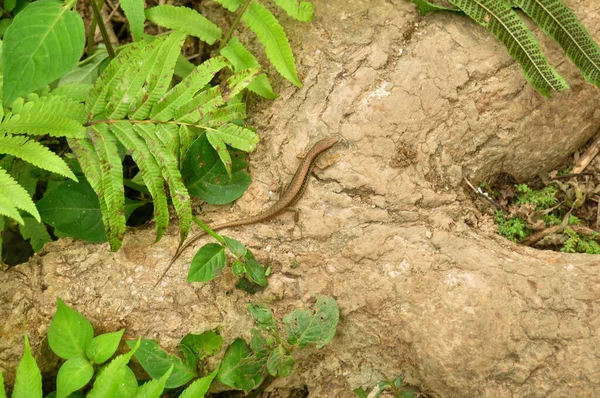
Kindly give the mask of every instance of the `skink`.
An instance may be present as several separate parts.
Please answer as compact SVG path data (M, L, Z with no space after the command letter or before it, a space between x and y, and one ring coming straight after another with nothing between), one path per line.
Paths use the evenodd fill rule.
M278 201L265 211L255 216L239 220L228 222L211 227L213 231L266 221L278 215L289 207L293 206L302 196L308 183L311 172L319 155L327 150L337 143L339 139L331 137L318 141L305 155L289 184L283 192ZM171 260L155 286L159 284L165 276L173 264L189 246L207 233L204 230L189 239L179 248Z

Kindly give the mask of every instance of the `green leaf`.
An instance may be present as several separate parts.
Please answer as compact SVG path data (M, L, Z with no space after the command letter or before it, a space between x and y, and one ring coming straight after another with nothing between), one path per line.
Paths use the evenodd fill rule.
M94 372L93 367L88 360L82 357L71 357L59 369L57 377L57 398L66 398L73 392L82 388L92 379Z
M55 137L60 137L81 138L86 131L82 124L75 120L62 116L42 114L24 114L13 116L10 120L0 123L0 133L4 132L13 134L43 135L48 134Z
M130 31L135 40L138 41L142 40L142 37L144 29L144 23L145 19L144 12L144 0L121 0L120 5L124 12L126 17L129 22L130 27Z
M62 184L57 188L42 198L37 204L39 210L44 222L51 225L68 236L73 237L91 242L101 243L106 241L105 229L102 220L99 201L96 194L89 184L86 179L82 178L80 182L76 183L68 181Z
M7 12L11 12L15 7L17 2L16 0L5 0L4 3L4 8Z
M224 248L220 245L215 243L211 243L205 245L197 252L192 261L187 278L187 282L207 282L212 280L220 274L225 266L226 262Z
M1 19L0 22L0 37L1 39L4 35L7 29L9 28L13 21L12 19ZM0 88L2 85L0 80L0 82Z
M145 11L147 19L157 24L166 28L176 30L195 37L211 45L220 38L222 33L220 28L193 9L185 7L180 7L168 5L161 5L150 8Z
M116 393L115 398L128 398L132 397L137 393L138 389L138 384L137 377L129 367L125 367L125 372L123 377L123 381L117 389Z
M360 387L353 390L353 391L357 397L362 398L368 398L367 393Z
M266 339L258 329L252 328L251 331L251 335L250 346L254 352L257 357L267 357L272 350L275 343L275 339L271 336L269 336L269 340Z
M246 255L247 251L247 249L244 244L234 239L230 238L226 236L222 236L223 239L227 248L234 256L238 257L242 257Z
M50 171L77 181L76 177L65 162L61 158L44 146L26 136L0 136L0 154L9 154L19 158L40 168Z
M563 91L569 88L565 80L550 66L533 34L510 6L504 0L450 0L450 2L458 7L477 23L483 26L507 47L509 53L520 65L528 82L538 91L546 96L550 96L551 90Z
M313 5L309 2L305 1L301 1L299 5L297 4L297 0L275 0L275 4L284 9L289 16L299 21L306 22L311 21L313 17L314 13L314 9Z
M67 306L61 299L57 299L57 309L48 331L48 342L53 352L58 356L64 359L69 359L75 357L81 357L85 358L85 352L86 348L92 339L94 332L92 325L88 320L76 311Z
M24 225L19 226L19 230L24 240L30 239L30 243L33 249L36 253L40 251L43 247L45 243L51 242L52 240L44 224L38 221L31 217L25 216L23 217Z
M182 54L180 54L177 59L174 70L174 75L183 79L189 75L196 67L192 62L188 61L186 57Z
M92 84L76 83L67 83L69 84L62 85L53 90L52 93L55 96L65 96L77 102L84 102L88 94L92 87Z
M248 26L257 36L259 40L265 47L265 51L270 61L279 73L289 81L298 87L302 87L301 83L299 82L295 67L295 61L286 35L283 29L273 14L261 4L256 2L252 2L242 17L244 21Z
M567 55L579 69L584 77L591 83L600 88L600 48L580 22L575 14L560 0L512 0L513 4L519 7L543 29L545 33L557 41L561 46Z
M220 54L227 58L227 59L233 66L236 73L249 68L261 67L256 59L242 44L236 36L228 42L226 46L221 49ZM278 97L273 91L271 84L267 76L263 73L256 77L256 78L248 87L249 90L267 99L274 99Z
M95 54L92 58L84 64L77 66L60 78L58 85L60 87L67 85L76 83L79 84L94 84L99 74L100 65L109 57L107 51L103 51Z
M262 287L266 287L268 283L266 276L265 271L261 265L257 261L250 257L246 262L245 267L248 278L253 282L257 284Z
M243 2L243 0L215 0L216 2L220 4L229 11L231 12L235 12Z
M116 352L124 332L124 328L116 332L107 333L94 337L86 349L86 356L92 361L97 364L101 364L107 361Z
M173 355L169 355L166 351L161 348L155 340L149 340L143 339L138 350L135 354L135 358L137 359L144 369L152 378L157 379L161 377L173 366L173 372L165 384L166 388L174 388L179 387L198 376L195 369L189 367L177 357ZM126 341L127 345L131 347L135 341Z
M431 12L440 11L454 12L462 14L463 12L460 10L448 8L434 3L432 3L426 0L412 0L418 8L421 15L423 16Z
M183 391L179 398L203 398L210 387L211 384L218 372L218 369L216 369L208 375L199 379L195 381L188 387Z
M24 335L24 346L25 344L24 354L19 363L16 373L16 378L12 398L42 398L42 382L41 373L33 356L32 356L27 335Z
M332 298L325 296L320 296L317 301L314 314L304 310L295 310L285 316L283 320L285 324L288 335L288 342L301 348L309 344L316 344L318 349L329 343L335 334L336 329L339 318L339 310L336 301Z
M171 376L174 366L173 364L164 374L160 379L156 380L152 380L145 383L139 388L134 398L160 398L161 394L163 391L168 378Z
M271 376L288 377L292 372L295 361L291 355L280 345L271 352L269 356L266 364L267 370Z
M250 356L251 352L246 342L242 339L238 338L231 343L227 349L221 362L217 378L218 381L234 388L243 390L247 392L259 385L263 378L261 371L262 366L266 360L258 360Z
M10 104L16 98L42 87L59 78L74 67L83 53L85 39L83 22L81 16L74 10L69 9L75 2L65 4L55 0L40 0L32 3L16 16L12 24L5 33L2 57L2 67L4 74L3 98L5 102Z
M254 151L259 140L258 135L252 130L232 123L228 123L218 127L216 130L211 129L207 133L210 142L211 136L216 136L223 142L232 147L246 152L250 152Z
M210 144L205 134L202 134L192 145L187 152L183 161L182 170L182 175L189 192L193 195L198 197L211 204L224 204L229 203L241 197L251 183L251 177L246 171L247 164L242 154L234 152L231 167L232 175L230 179L223 164L220 160L216 152Z
M100 372L95 380L93 387L87 396L87 398L106 398L115 397L122 385L124 380L126 380L127 368L127 364L132 356L140 346L140 339L138 339L135 344L129 345L131 351L125 354L118 356L114 359Z
M199 360L203 360L207 357L219 352L223 343L223 339L220 334L216 333L213 331L206 331L200 334L188 334L181 340L180 346L186 346Z
M272 311L263 303L248 303L247 308L250 313L253 317L259 329L266 330L272 330L276 329L276 325L274 317Z
M20 224L24 223L16 209L21 209L26 211L33 216L37 221L41 221L40 215L30 196L25 189L14 180L4 169L0 168L0 215L5 215L17 220Z

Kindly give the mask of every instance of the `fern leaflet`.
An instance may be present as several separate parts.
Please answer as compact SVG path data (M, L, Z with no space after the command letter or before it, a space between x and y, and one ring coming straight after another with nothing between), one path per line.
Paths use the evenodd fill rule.
M146 18L161 26L171 29L196 37L205 42L211 45L220 38L222 33L220 28L193 9L184 7L179 7L168 5L160 5L146 10Z
M305 1L301 1L299 5L298 5L296 0L275 0L275 4L284 9L289 16L299 21L303 22L307 22L312 20L314 13L314 9L313 5L309 2Z
M7 173L4 169L0 168L0 186L3 188L0 191L0 214L8 216L16 220L21 224L24 224L23 220L20 215L17 209L21 209L31 214L39 223L41 220L39 213L27 191L11 176Z

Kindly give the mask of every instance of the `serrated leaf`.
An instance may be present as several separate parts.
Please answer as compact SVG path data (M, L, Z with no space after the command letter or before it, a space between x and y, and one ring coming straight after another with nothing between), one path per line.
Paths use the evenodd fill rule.
M40 251L43 247L45 243L51 242L52 240L44 224L36 220L32 217L25 216L27 217L23 217L24 225L19 226L19 230L24 240L30 240L30 244L36 253Z
M224 249L221 245L214 243L209 243L200 248L194 257L191 264L187 279L188 282L207 282L217 277L222 271L226 264Z
M26 190L15 181L4 169L0 168L0 214L3 214L15 219L23 225L23 221L18 213L15 215L11 208L23 209L33 216L37 221L41 221L39 212Z
M216 0L214 1L220 4L229 11L231 12L235 12L243 2L242 0Z
M48 134L52 136L59 137L81 138L86 131L82 124L72 119L66 117L46 114L28 114L17 115L13 116L10 120L0 123L0 132L4 132L13 134L43 135Z
M88 360L82 357L72 357L62 364L58 372L56 381L57 389L56 398L66 398L73 392L83 387L92 379L94 372L93 366L89 362Z
M210 387L211 384L218 372L218 369L216 369L208 375L199 379L195 381L188 387L183 391L179 398L203 398Z
M10 103L18 97L44 86L57 79L74 67L82 54L85 42L83 21L77 11L70 9L74 2L67 4L54 0L40 0L30 4L27 8L17 14L13 22L4 35L4 41L2 55L2 67L4 74L3 98L6 103Z
M336 329L339 318L339 310L336 301L332 298L325 296L320 296L317 301L314 314L305 310L295 310L287 315L283 318L288 334L288 343L295 345L301 348L309 344L316 344L318 349L329 343L335 334Z
M213 23L193 9L185 7L180 7L169 5L161 5L145 10L146 18L157 24L166 28L176 30L195 37L211 45L221 37L221 29Z
M290 17L299 21L306 22L311 21L313 17L314 13L314 9L313 5L309 2L305 1L300 1L300 4L298 6L297 0L275 0L275 4L285 10Z
M142 339L139 348L135 353L135 357L145 370L152 378L157 379L161 377L173 366L173 372L165 384L166 388L175 388L183 385L192 379L197 376L195 369L187 367L178 357L168 354L165 350L161 348L155 340ZM134 341L126 341L127 345L131 347Z
M138 41L142 40L142 37L144 29L144 23L145 19L144 12L144 0L121 0L120 5L124 12L126 17L129 22L130 27L130 31L135 40Z
M133 371L132 371L130 367L126 366L125 371L121 385L117 389L116 393L115 398L128 398L133 397L137 393L138 389L138 383L137 378Z
M20 214L12 200L0 189L0 216L6 216L15 220L20 224L23 225L24 221L20 215ZM2 183L3 177L0 172L0 184Z
M210 129L207 133L210 142L210 135L218 136L223 142L232 147L246 152L250 152L254 151L259 140L258 135L252 130L232 123L229 123L219 126L215 129Z
M165 387L166 382L172 373L174 365L172 365L163 376L158 379L152 380L145 383L139 388L134 398L160 398L161 394Z
M520 8L542 28L544 32L557 41L561 46L567 55L579 69L584 77L591 83L600 88L600 47L593 39L574 13L560 0L513 0L513 4Z
M225 101L227 102L231 100L239 94L255 80L260 73L260 68L258 67L251 68L245 69L237 73L230 77L227 81L227 88L225 93L223 96Z
M484 27L505 45L509 53L520 65L528 82L538 91L546 96L550 96L551 90L563 91L569 88L566 82L549 64L542 52L539 44L532 33L511 7L502 0L449 0L476 22Z
M256 59L241 43L237 37L234 37L228 42L226 46L221 49L220 54L226 57L228 61L232 64L236 73L249 68L260 67L260 65ZM268 99L274 99L278 97L273 91L271 84L267 76L263 73L256 77L256 78L248 87L249 90Z
M32 356L27 334L24 337L24 343L25 347L23 356L20 361L16 373L16 379L12 397L15 398L42 398L42 382L41 373L33 356Z
M104 398L115 397L117 392L122 384L127 372L126 364L128 363L131 357L136 351L140 345L140 339L138 339L135 345L130 345L131 351L117 357L100 372L95 380L92 390L88 393L87 398Z
M107 361L116 352L124 332L124 328L116 332L107 333L94 337L86 348L86 356L92 361L97 364L101 364Z
M261 4L253 1L241 17L248 26L257 36L260 42L264 45L267 56L272 64L281 75L289 81L298 87L302 87L296 72L294 57L286 35L283 29L273 14Z
M69 359L75 357L85 357L85 351L87 346L93 338L94 331L90 322L84 317L76 311L66 305L61 299L57 299L57 309L48 331L48 342L53 352L58 356L64 359Z
M33 140L25 136L0 136L0 154L10 154L38 167L50 171L77 181L76 177L65 162L58 156L51 151L46 147Z

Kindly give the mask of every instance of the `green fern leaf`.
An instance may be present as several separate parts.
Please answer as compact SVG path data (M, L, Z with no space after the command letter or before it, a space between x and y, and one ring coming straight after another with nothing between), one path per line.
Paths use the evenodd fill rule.
M515 12L502 0L450 0L450 2L458 7L476 22L487 29L507 47L509 53L521 66L528 82L537 90L545 96L549 96L552 89L562 91L569 88L566 82L549 64L542 52L539 44L531 32Z
M580 22L575 14L560 0L513 0L513 4L519 7L541 27L545 32L559 43L567 55L575 64L587 80L600 88L600 48Z
M258 136L254 131L247 128L230 123L214 128L207 129L207 136L211 134L217 136L228 145L234 148L239 149L245 152L250 152L254 151L258 142Z
M256 59L241 43L237 37L234 37L228 42L226 46L221 49L220 53L233 65L234 71L237 73L249 68L260 67L260 65ZM258 76L248 87L249 90L267 99L273 99L277 98L273 91L271 84L267 76L263 73Z
M419 9L419 13L423 16L431 12L440 11L444 11L458 13L462 14L463 12L458 9L453 9L438 5L439 4L431 3L426 0L412 0Z
M197 94L196 96L181 106L175 113L173 117L176 120L185 123L193 124L200 120L205 112L209 112L221 105L225 102L221 96L221 92L218 86L214 86Z
M60 116L55 116L40 114L27 113L22 115L15 115L7 121L0 122L0 132L15 134L42 135L48 134L55 137L66 137L75 138L82 137L85 132L85 129L82 124L72 119Z
M12 210L13 208L24 210L33 216L38 222L42 222L39 213L27 191L2 168L0 168L0 196L4 199L0 203L0 213L8 216L16 220L23 225L23 221L20 215Z
M178 148L179 150L179 127L174 124L158 124L156 126L155 133L157 137L167 150L171 153L178 159L179 155Z
M181 82L173 88L156 103L153 107L150 114L151 119L163 122L171 120L180 107L187 102L191 100L196 93L209 83L217 72L229 64L225 58L219 56L210 59L200 65Z
M229 11L231 12L235 12L243 2L242 0L216 0L214 1L220 4Z
M314 15L314 9L313 5L309 2L303 1L298 5L296 0L275 0L275 4L285 10L290 17L299 21L306 22L311 21Z
M146 17L153 22L166 28L175 30L196 37L205 42L211 45L220 38L222 33L220 28L193 9L185 7L180 7L168 5L160 5L146 10Z
M230 179L232 178L232 160L225 143L220 135L215 131L207 131L206 134L208 140L211 145L216 151L220 159L223 164Z
M266 54L270 61L279 73L289 81L298 87L302 87L297 75L295 67L295 61L286 35L283 29L273 14L260 3L252 2L242 17L244 21L248 26L257 36L260 42L264 45Z
M28 114L38 116L58 116L72 119L82 124L86 121L86 116L83 104L68 97L57 95L46 95L36 100L25 103L22 110L18 113L21 115Z
M144 0L121 0L120 5L123 10L128 21L129 21L130 29L132 35L136 41L141 41L143 36L145 16L144 15Z
M249 68L237 73L229 78L227 82L227 88L223 96L225 102L227 102L235 97L240 94L242 90L249 86L257 77L260 73L260 68Z
M167 198L164 191L164 180L161 175L161 167L156 161L150 149L147 145L145 140L140 137L134 130L132 125L128 122L123 121L110 126L111 130L119 140L130 152L133 159L139 167L143 180L153 199L157 241L163 236L169 221L169 214L167 202Z
M170 195L180 223L179 225L181 238L181 242L185 241L191 228L192 220L192 212L189 194L179 171L177 159L161 143L155 132L156 126L148 124L137 124L133 126L135 131L145 140L148 147L152 148L152 152L155 157L157 162L161 165L160 170L164 178L169 185Z
M69 178L75 181L79 181L69 168L67 164L58 156L51 151L46 147L24 136L0 136L0 154L9 154L19 158L38 167L58 174Z
M178 156L179 161L180 169L184 159L185 155L191 146L195 138L198 134L192 134L190 127L184 125L180 125L178 130L179 136L179 158Z
M109 130L107 124L101 123L93 126L90 135L96 152L100 161L101 171L101 188L102 198L100 198L100 193L97 191L100 200L105 200L106 206L109 210L107 219L108 223L105 226L107 233L107 238L111 246L111 250L116 251L120 248L125 230L124 200L123 171L121 161L118 150L116 138Z
M198 125L217 126L229 122L236 120L242 120L246 118L246 108L245 103L241 102L235 103L228 103L223 106L203 114L203 118L198 121Z

